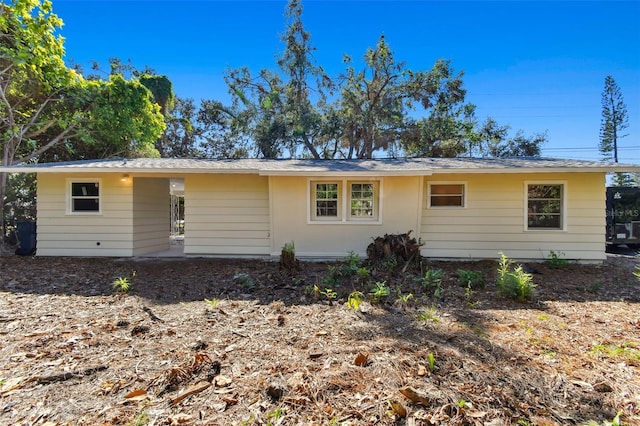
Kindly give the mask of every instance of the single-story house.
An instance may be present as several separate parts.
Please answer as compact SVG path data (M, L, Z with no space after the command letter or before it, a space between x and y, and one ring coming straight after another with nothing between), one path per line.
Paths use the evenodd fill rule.
M599 261L605 259L605 184L607 172L640 172L640 166L587 161L533 158L478 159L472 158L419 158L409 159L339 160L193 159L107 159L0 167L0 172L37 172L37 256L108 256L123 257L147 255L169 249L171 182L179 181L184 195L184 239L182 256L278 257L284 244L294 242L297 258L343 258L352 251L364 256L373 237L410 231L422 243L421 255L436 259L496 259L500 251L517 260L546 260L552 251L570 260Z

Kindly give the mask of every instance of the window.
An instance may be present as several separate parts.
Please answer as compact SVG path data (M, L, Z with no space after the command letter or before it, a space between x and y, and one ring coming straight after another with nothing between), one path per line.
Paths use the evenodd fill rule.
M314 203L315 211L314 218L320 220L327 220L325 219L335 220L339 218L339 183L316 183L314 189Z
M441 183L435 184L429 184L429 207L465 207L465 183Z
M69 213L76 213L80 214L97 213L101 213L100 196L100 181L70 181L69 186Z
M527 229L552 229L561 230L564 226L563 216L564 212L563 204L564 200L564 184L555 184L537 183L535 184L527 184Z
M355 219L376 220L377 216L376 205L377 207L376 187L376 183L349 183L350 193L350 197L349 201L350 207L350 218Z
M379 218L379 181L353 181L341 180L324 182L318 181L310 181L310 188L311 201L310 206L310 220L320 222L325 221L334 222L377 222Z

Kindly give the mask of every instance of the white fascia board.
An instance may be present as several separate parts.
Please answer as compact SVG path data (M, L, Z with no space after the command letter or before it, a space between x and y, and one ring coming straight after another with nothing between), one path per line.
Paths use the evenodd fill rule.
M495 168L445 169L433 169L433 175L442 174L503 174L526 173L538 174L545 173L614 173L618 172L623 173L635 173L640 172L640 166L633 166L635 167L624 168L596 167L570 168Z
M262 176L288 176L311 177L351 177L374 176L380 177L387 176L429 176L433 174L431 170L400 170L396 171L384 170L345 171L331 170L333 171L315 171L311 170L303 171L267 170L262 170L258 173Z

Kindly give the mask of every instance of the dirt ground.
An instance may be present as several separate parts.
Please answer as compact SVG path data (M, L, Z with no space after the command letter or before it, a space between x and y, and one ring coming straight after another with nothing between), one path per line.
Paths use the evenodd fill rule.
M640 285L632 273L639 259L612 255L604 265L527 265L538 290L531 301L520 302L500 295L495 285L497 262L418 262L404 271L390 264L355 271L346 264L303 263L293 272L280 269L276 261L199 259L79 259L12 257L0 257L0 424L7 425L435 425L530 425L619 424L640 425ZM461 270L482 271L487 287L468 290L461 282ZM424 273L440 269L445 273L441 286L425 285ZM115 291L111 283L121 276L133 285L127 293ZM357 309L348 306L348 295L360 290L365 299ZM371 294L382 287L390 289L388 296Z

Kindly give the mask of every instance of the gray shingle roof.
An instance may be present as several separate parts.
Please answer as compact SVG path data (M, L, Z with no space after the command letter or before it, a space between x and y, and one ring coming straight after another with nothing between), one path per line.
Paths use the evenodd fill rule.
M293 159L272 160L264 159L237 159L219 160L197 159L160 159L154 158L87 160L67 162L32 164L0 167L1 172L105 172L168 173L246 173L268 175L365 174L370 175L427 175L439 173L508 173L521 171L538 172L564 171L569 172L613 172L617 171L640 172L640 165L621 164L593 161L541 158L425 158L352 160L327 160Z

